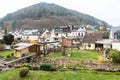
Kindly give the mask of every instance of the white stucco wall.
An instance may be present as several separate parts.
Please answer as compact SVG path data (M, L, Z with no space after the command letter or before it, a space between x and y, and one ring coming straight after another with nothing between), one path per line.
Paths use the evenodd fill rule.
M112 49L115 49L120 51L120 42L118 43L112 43Z
M88 47L88 43L82 43L82 47L79 48L82 49L88 49L92 50L95 49L95 44L91 43L90 42L91 47Z
M110 48L111 48L111 45L109 44L105 44L104 43L103 48L107 48L105 49Z

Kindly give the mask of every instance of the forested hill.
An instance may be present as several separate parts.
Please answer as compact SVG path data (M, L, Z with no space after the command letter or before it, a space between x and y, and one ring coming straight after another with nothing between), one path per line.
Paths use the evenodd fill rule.
M34 28L45 27L49 28L56 27L62 25L77 25L84 24L88 25L87 24L95 26L99 26L105 24L107 25L107 23L105 23L105 22L95 18L86 14L81 13L73 10L67 9L65 8L52 3L52 4L47 3L43 2L44 3L40 3L24 8L12 13L7 14L6 16L2 18L2 22L4 22L4 26L10 26L14 28L17 27Z

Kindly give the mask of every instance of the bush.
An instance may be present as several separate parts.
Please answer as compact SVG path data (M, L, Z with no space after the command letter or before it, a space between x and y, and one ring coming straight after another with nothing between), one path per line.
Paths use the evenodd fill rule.
M56 67L50 64L44 64L40 65L40 70L49 71L56 71L57 70Z
M8 55L7 54L7 58L10 58L12 56Z
M21 68L19 73L20 77L25 77L29 72L29 68L27 67L23 67Z
M32 67L30 64L29 64L25 63L24 65L23 63L23 67L28 67L31 71Z
M113 62L116 63L120 63L120 51L115 50L111 50L110 54L111 53L110 57L111 56Z
M7 55L5 59L5 61L10 61L14 59L14 56L8 55Z
M26 62L29 63L30 63L31 59L32 58L26 58Z
M4 44L0 44L0 51L3 51L5 49L5 45Z

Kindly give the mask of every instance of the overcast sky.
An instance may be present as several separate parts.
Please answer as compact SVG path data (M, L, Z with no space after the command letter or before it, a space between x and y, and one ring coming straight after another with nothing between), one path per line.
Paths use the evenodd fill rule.
M64 7L70 9L76 10L83 13L88 14L97 18L105 21L110 24L114 26L116 26L120 25L120 0L0 0L0 18L1 18L7 14L7 13L11 13L25 7L27 7L34 4L42 2L54 3Z

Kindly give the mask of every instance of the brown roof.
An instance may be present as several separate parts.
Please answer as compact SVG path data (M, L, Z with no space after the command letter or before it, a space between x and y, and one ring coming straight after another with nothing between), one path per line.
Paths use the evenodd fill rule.
M22 50L28 47L21 47L23 46L15 48L13 49L18 50Z
M86 43L96 43L94 42L103 38L102 34L98 33L86 33L83 39L83 42Z

